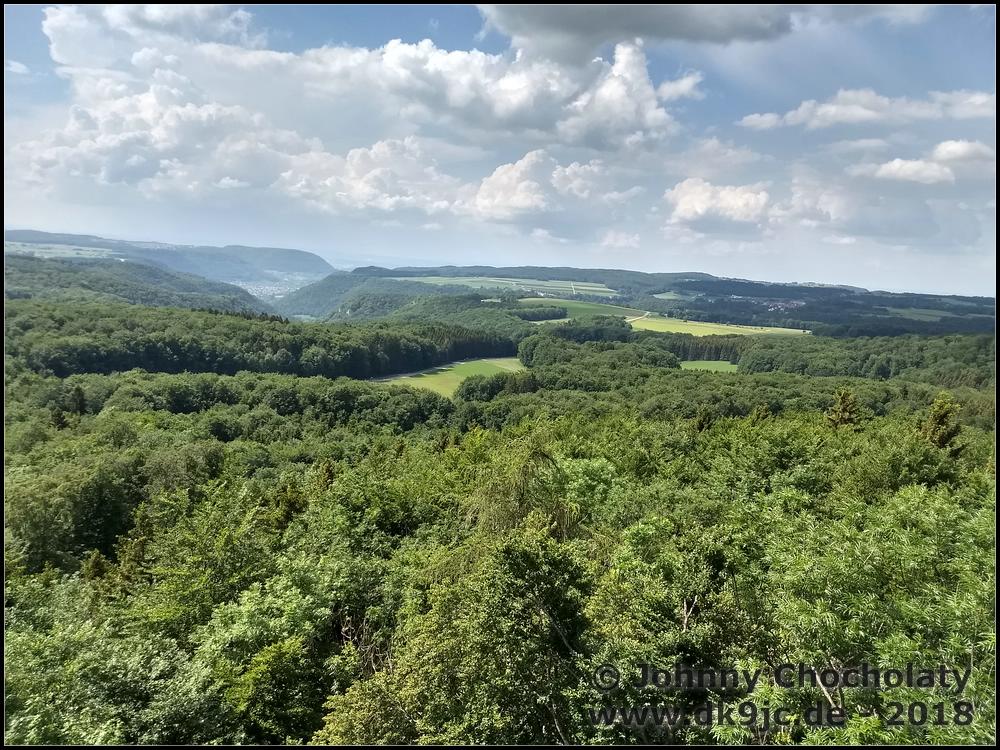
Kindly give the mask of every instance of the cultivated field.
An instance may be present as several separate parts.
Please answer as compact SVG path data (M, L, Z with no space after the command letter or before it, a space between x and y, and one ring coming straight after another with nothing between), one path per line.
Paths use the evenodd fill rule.
M70 245L58 245L12 242L4 241L4 252L25 255L29 255L42 258L102 258L113 257L112 251L104 248L99 248Z
M607 315L622 316L629 318L645 315L644 311L632 308L608 304L549 298L528 298L519 300L522 305L529 306L547 306L566 307L568 314L568 318L599 315Z
M803 334L808 332L798 329L774 327L751 326L694 321L650 316L628 321L636 329L664 332L690 333L697 336L716 335L750 335L754 334L783 335Z
M459 285L477 288L496 288L520 291L531 291L550 294L578 294L610 297L616 295L616 291L603 284L598 283L555 280L544 280L492 277L440 276L420 276L418 277L394 277L398 280L418 281L438 285Z
M738 372L738 365L726 361L704 360L681 361L681 368L688 370L697 370L717 372Z
M807 332L797 329L713 323L661 317L638 309L606 304L556 299L520 299L521 304L534 306L539 305L566 306L569 318L598 315L624 316L634 329L662 332L690 333L697 336L716 335L779 334L801 334Z
M446 397L450 397L465 379L474 375L492 375L500 372L522 370L523 366L516 357L469 360L451 364L408 375L398 376L386 379L386 382L424 388L431 390Z

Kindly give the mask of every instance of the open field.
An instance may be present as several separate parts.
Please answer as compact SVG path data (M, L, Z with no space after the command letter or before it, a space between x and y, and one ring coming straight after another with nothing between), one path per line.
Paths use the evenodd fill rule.
M551 294L578 294L610 297L616 295L616 291L600 283L553 280L543 280L493 277L439 276L411 276L406 277L393 277L399 280L416 281L438 285L459 285L477 288L507 288L517 291L532 291Z
M113 257L114 253L108 249L70 245L54 245L4 241L4 252L29 255L42 258L104 258Z
M727 361L704 360L681 361L681 368L688 370L697 370L717 372L737 372L738 366Z
M641 310L620 306L600 303L548 298L529 298L518 300L523 306L547 306L566 307L569 318L598 315L605 315L624 316L628 318L640 316L646 314Z
M918 308L887 307L886 310L892 314L908 319L926 321L937 322L941 320L945 317L951 317L955 314L945 310L938 310Z
M594 315L603 315L624 316L634 329L662 332L690 333L697 336L714 335L782 334L801 334L807 332L798 329L713 323L660 317L638 309L606 304L556 299L521 299L521 303L527 305L546 305L567 307L568 318Z
M658 317L649 316L629 321L634 329L662 332L690 333L697 336L716 335L794 335L808 333L807 331L787 328L726 324Z
M524 365L515 357L469 360L446 365L417 373L384 379L385 382L429 389L446 397L450 397L465 379L474 375L492 375L500 372L522 370Z
M684 298L684 296L676 292L672 291L665 292L659 293L653 295L655 298L667 300L679 300Z

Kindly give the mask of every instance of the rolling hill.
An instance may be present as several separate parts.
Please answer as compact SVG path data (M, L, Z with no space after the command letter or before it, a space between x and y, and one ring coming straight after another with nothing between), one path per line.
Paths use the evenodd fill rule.
M41 258L5 253L4 260L5 294L6 298L29 298L90 301L125 302L138 305L210 309L238 312L272 313L271 307L240 287L158 267L119 259L97 259Z
M123 259L242 286L261 296L286 292L322 278L336 270L328 263L313 253L295 249L230 245L222 247L180 245L156 242L140 242L108 239L97 236L52 233L30 230L6 230L4 234L6 251L43 257L101 257Z

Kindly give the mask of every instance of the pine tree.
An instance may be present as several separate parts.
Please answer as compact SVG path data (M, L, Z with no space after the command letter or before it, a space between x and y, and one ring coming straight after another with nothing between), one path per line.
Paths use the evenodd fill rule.
M830 425L835 428L846 426L856 425L860 420L860 405L854 393L846 388L841 388L836 391L834 403L826 413L826 417Z
M956 439L962 430L956 419L960 407L954 402L949 394L941 393L935 399L927 417L921 425L920 432L925 439L938 448L947 450L951 455L956 456L961 452L963 446L956 444Z

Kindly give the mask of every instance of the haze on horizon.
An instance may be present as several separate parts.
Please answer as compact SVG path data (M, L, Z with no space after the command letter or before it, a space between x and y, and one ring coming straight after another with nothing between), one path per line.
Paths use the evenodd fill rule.
M994 6L335 6L5 6L5 227L182 243L294 247L315 251L335 265L559 265L709 273L764 280L833 283L899 291L995 295L995 7Z

